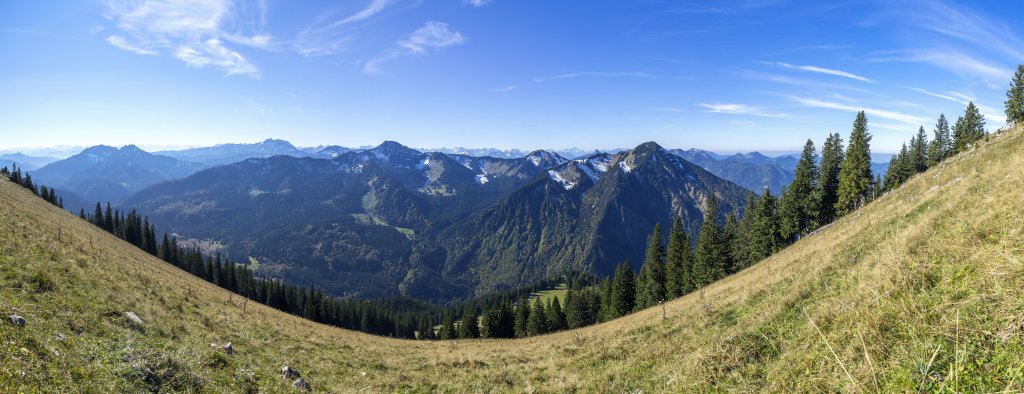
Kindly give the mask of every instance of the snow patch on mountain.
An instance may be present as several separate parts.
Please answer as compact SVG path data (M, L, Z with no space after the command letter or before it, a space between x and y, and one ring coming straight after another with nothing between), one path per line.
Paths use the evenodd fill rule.
M547 171L550 178L555 181L562 185L565 190L570 190L577 184L563 178L559 172L554 170Z

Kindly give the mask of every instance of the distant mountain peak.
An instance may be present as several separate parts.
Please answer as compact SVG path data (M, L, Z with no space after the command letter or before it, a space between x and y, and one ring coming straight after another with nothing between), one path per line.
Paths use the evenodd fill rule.
M397 154L412 155L417 155L421 153L398 142L388 140L383 142L374 148L367 151L379 155L383 154L384 155L389 156Z
M665 151L665 149L654 141L650 141L641 144L634 148L634 152L637 154L641 154L652 153L660 151Z
M525 157L534 165L538 167L545 168L553 167L569 161L556 153L544 150L535 150Z
M131 144L127 145L125 145L118 149L120 152L125 153L140 153L147 154L149 153L145 151L135 145Z
M293 144L285 140L269 138L257 144L264 148L268 148L279 151L289 151L296 150Z

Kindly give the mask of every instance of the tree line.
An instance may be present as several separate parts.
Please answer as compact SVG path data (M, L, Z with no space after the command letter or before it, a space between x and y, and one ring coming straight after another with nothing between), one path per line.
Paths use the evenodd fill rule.
M4 166L0 169L0 176L4 176L8 180L29 190L35 195L56 206L63 208L63 198L57 195L55 188L49 188L44 185L36 185L33 181L30 174L26 173L23 174L21 169L14 162L11 168Z
M762 194L748 193L744 214L730 213L723 224L716 223L717 209L714 197L708 199L704 222L694 245L687 235L678 216L674 221L665 244L660 223L655 225L648 242L645 259L638 274L628 260L617 266L614 275L593 286L570 286L563 305L555 297L546 304L537 299L532 304L524 298L514 305L510 303L495 306L479 315L473 310L466 311L458 322L448 316L440 331L440 339L475 337L523 337L576 328L616 318L688 294L773 254L801 238L870 202L883 193L895 189L916 173L922 172L948 158L969 149L987 135L984 116L973 102L969 102L951 129L944 114L940 114L931 140L926 136L923 125L893 158L884 178L871 170L870 135L866 113L862 111L856 115L846 148L839 133L829 134L823 144L820 159L813 141L808 139L802 150L793 181L776 197L766 188ZM1018 68L1007 94L1006 111L1008 124L1024 124L1024 64ZM479 319L480 332L462 328Z
M868 120L863 110L856 115L846 148L839 133L829 133L823 144L820 159L812 139L804 145L792 182L776 198L767 188L759 195L749 191L744 212L730 212L723 223L717 223L717 205L714 196L707 197L704 221L696 240L690 240L677 216L666 237L659 222L650 233L644 261L637 274L629 260L618 265L613 275L600 281L585 273L567 274L529 286L523 286L442 307L413 299L349 300L324 295L319 289L286 284L279 280L257 277L246 264L233 262L217 254L205 254L196 246L186 246L166 233L158 243L154 224L134 210L124 213L98 203L91 216L80 210L79 217L159 258L209 282L257 302L314 321L378 335L425 339L494 338L526 337L585 326L610 320L690 293L761 260L906 182L910 177L968 149L986 136L984 116L972 101L951 129L944 115L939 116L930 142L922 126L893 158L884 178L872 174ZM1018 66L1005 103L1008 124L1024 124L1024 65ZM30 176L15 166L0 168L0 174L60 208L64 203L53 188L35 185ZM531 293L564 281L568 287L564 300L529 298Z

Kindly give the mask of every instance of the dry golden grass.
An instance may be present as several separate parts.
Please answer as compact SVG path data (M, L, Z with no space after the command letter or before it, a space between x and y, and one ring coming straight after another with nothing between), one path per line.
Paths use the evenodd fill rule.
M720 391L825 392L897 391L964 392L1021 391L1024 385L1024 314L1024 130L1006 132L912 179L903 187L759 264L675 301L597 326L528 339L419 342L380 338L312 323L250 302L243 313L242 300L143 253L6 182L0 184L0 313L24 315L29 323L24 329L0 323L0 391L93 392L140 391L153 386L142 379L141 365L163 377L163 391L268 392L290 390L276 372L284 363L298 369L319 392L686 392ZM208 344L233 342L236 353L230 358ZM132 310L144 320L143 327L132 326L122 314Z

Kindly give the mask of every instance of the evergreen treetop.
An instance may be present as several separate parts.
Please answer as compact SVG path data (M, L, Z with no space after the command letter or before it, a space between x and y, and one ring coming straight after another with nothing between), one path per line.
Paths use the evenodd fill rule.
M838 200L835 206L838 215L843 215L852 211L865 204L869 198L870 188L873 178L871 170L870 142L872 137L868 129L868 121L864 111L859 111L853 125L849 143L840 171L839 177Z
M1014 76L1011 81L1011 85L1006 94L1005 111L1008 123L1017 124L1017 125L1024 124L1024 64L1020 64L1017 68Z

